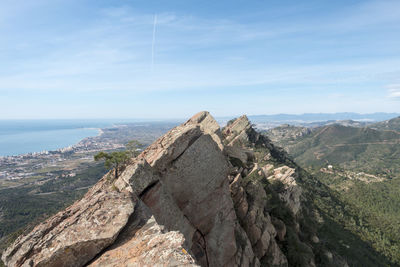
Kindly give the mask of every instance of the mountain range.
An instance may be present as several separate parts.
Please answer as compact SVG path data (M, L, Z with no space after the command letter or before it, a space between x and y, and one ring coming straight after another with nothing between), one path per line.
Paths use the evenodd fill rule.
M296 162L310 173L319 181L327 186L337 194L338 199L346 206L352 215L342 220L342 224L368 242L374 247L399 264L400 260L400 230L398 222L400 221L400 127L400 116L386 121L356 127L352 126L344 126L339 123L310 128L285 125L272 129L266 132L274 143L283 147Z
M344 120L367 121L381 121L390 119L395 117L400 116L400 113L388 113L380 112L363 114L351 112L344 112L340 113L315 113L293 114L285 114L263 115L252 115L248 118L254 123L258 123L274 121L287 122L293 121L294 122L312 122L325 121Z

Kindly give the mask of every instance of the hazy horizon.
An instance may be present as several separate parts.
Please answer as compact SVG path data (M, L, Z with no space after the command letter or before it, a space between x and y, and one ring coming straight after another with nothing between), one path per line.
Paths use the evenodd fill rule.
M70 117L64 117L57 118L53 117L45 118L14 118L10 119L0 118L0 121L32 121L36 120L41 121L53 121L77 121L81 120L83 121L87 120L98 121L105 121L114 122L119 120L129 122L127 121L138 122L164 122L179 121L189 119L191 116L196 114L197 112L185 117L145 117L141 118L137 117L92 117L78 117L74 118ZM298 117L310 115L322 115L331 116L347 114L355 115L360 116L366 116L383 115L389 119L395 117L400 116L400 112L374 112L368 113L346 112L334 112L330 113L318 112L313 113L282 113L260 114L247 114L245 113L228 115L224 116L217 116L211 113L211 115L217 119L225 119L238 117L244 115L251 117L261 117L296 116ZM357 120L357 118L354 119Z

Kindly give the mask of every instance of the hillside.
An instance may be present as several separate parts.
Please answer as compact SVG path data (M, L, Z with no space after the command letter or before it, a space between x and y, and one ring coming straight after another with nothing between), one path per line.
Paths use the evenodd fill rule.
M366 171L372 174L376 174L388 176L395 175L400 167L400 163L398 159L400 154L400 133L392 131L380 131L368 128L347 127L339 125L331 125L315 129L312 134L299 138L292 142L284 144L280 143L295 160L303 166L308 166L321 167L329 165L334 165L355 171Z
M311 134L314 129L315 128L305 127L295 126L287 124L284 124L269 130L266 132L271 141L278 145L285 144L291 144L291 143L296 141L298 138L306 136L310 134Z
M395 118L381 122L376 123L369 126L371 128L379 130L391 130L400 132L400 117L397 117Z
M253 123L272 122L280 122L284 123L303 122L332 121L343 120L355 120L362 121L360 120L379 121L387 120L400 115L397 113L377 113L363 114L348 112L343 113L316 113L294 114L286 114L264 115L253 115L249 117Z
M30 183L19 187L2 189L0 191L0 250L5 248L16 234L21 233L25 228L30 229L37 223L71 204L77 199L81 198L92 185L96 183L99 179L106 171L103 164L95 163L88 167L86 167L75 176L58 179L49 180L41 184Z
M400 142L400 133L392 130L381 130L366 128L347 127L339 125L332 125L314 129L310 134L289 140L282 139L278 141L299 164L310 172L317 179L332 190L336 195L339 201L344 205L351 216L342 219L341 224L352 232L371 243L374 247L398 263L400 262L400 227L397 222L400 221ZM384 125L393 125L398 119L394 119L390 124L385 122ZM293 132L294 128L285 128ZM272 130L269 135L276 133Z

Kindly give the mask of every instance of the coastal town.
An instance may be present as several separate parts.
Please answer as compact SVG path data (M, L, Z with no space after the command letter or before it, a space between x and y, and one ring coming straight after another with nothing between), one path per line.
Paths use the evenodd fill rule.
M93 162L93 155L100 151L105 151L123 149L124 145L115 140L115 142L106 142L93 138L88 137L79 142L78 144L53 151L46 151L36 152L14 156L0 157L0 183L1 187L17 186L23 182L39 182L56 177L71 177L75 175L77 170L90 163Z
M162 134L171 128L176 124L170 123L149 123L143 124L131 123L133 124L116 125L112 127L101 129L101 134L97 136L84 138L77 144L52 151L44 151L12 156L6 156L0 157L0 189L22 186L28 184L41 184L52 179L68 177L73 177L80 171L85 169L94 164L93 156L100 151L111 151L120 150L125 148L125 144L132 140L137 140L145 145L150 143Z

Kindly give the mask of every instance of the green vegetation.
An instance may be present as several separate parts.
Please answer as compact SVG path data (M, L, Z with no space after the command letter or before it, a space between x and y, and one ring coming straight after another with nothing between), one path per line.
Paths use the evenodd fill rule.
M350 266L400 266L400 132L396 132L395 124L399 118L387 122L371 125L375 129L349 127L334 125L317 128L307 135L291 140L287 140L281 143L289 153L302 167L306 168L319 183L318 187L314 187L314 203L324 221L319 231L332 249L345 256ZM303 187L312 189L305 183ZM332 165L329 170L328 165Z
M364 171L373 174L383 174L390 176L397 173L400 168L400 132L390 131L382 131L366 128L347 127L338 125L332 125L316 129L312 134L299 138L294 142L283 146L288 152L301 166L308 167L308 166L319 167L325 166L328 164L336 165L349 170L356 171Z
M127 163L130 158L128 153L126 152L128 151L117 151L108 153L104 152L101 152L97 153L94 157L95 161L98 161L104 159L105 163L104 162L105 167L109 169L112 168L114 169L114 178L117 178L119 174L120 169Z
M80 198L85 194L89 187L95 183L105 174L106 170L102 164L92 164L92 166L80 172L74 177L68 177L50 180L42 184L31 184L14 188L4 189L0 191L0 250L4 249L20 234L26 229L30 231L36 224L59 211L70 205L76 200Z
M300 215L302 217L296 217L288 207L281 199L279 194L285 190L285 185L280 181L275 181L271 182L262 175L255 171L250 174L243 179L244 188L249 191L247 195L249 202L254 201L251 196L256 194L252 194L251 190L260 190L258 188L263 188L266 194L265 205L265 212L272 216L273 219L276 218L282 221L286 226L286 236L284 241L278 242L281 249L285 254L288 260L290 266L310 266L310 261L314 254L317 260L316 264L320 266L336 266L329 263L329 261L323 254L326 250L324 243L314 244L311 245L311 238L317 234L318 226L313 214L314 207L313 200L315 193L318 193L318 186L322 184L316 184L315 179L306 172L297 166L283 150L269 143L269 142L263 135L256 144L254 148L256 162L260 167L270 163L276 168L284 165L296 169L297 176L299 182L304 189L303 209ZM262 258L260 262L266 266L268 259L266 258ZM298 236L297 226L301 229ZM298 226L296 225L296 221L300 222ZM337 260L333 264L339 264ZM256 185L255 187L250 185Z
M22 184L16 187L1 189L0 192L0 251L5 248L21 234L25 231L29 231L36 225L50 216L72 204L76 200L82 197L90 187L94 184L107 172L107 168L115 167L115 178L122 169L124 164L133 156L138 155L138 148L143 147L138 141L133 141L128 142L126 151L102 152L98 153L95 157L96 160L105 159L105 164L97 163L86 163L75 176L61 176L62 170L53 170L52 174L55 178L49 177L42 180L35 180L29 183ZM50 169L44 169L43 172L47 172Z
M363 240L371 244L372 247L396 263L400 265L400 224L398 223L400 220L400 179L393 179L381 182L369 183L358 181L353 182L346 190L336 191L336 204L334 204L335 210L331 209L332 203L329 202L322 206L330 215L331 219L342 225L349 231L357 235ZM314 176L327 185L334 188L343 183L336 176L314 171Z
M136 140L130 140L126 145L127 152L130 157L135 157L139 155L140 151L140 150L145 146L138 141Z
M370 125L369 127L374 129L383 130L389 130L396 131L400 132L400 117L397 117L390 120L377 123Z
M93 156L95 161L104 160L105 167L109 169L111 168L114 169L114 178L117 178L119 174L132 157L134 157L138 155L138 148L143 145L137 141L136 140L132 140L128 142L126 146L127 150L110 152L109 153L102 151Z

